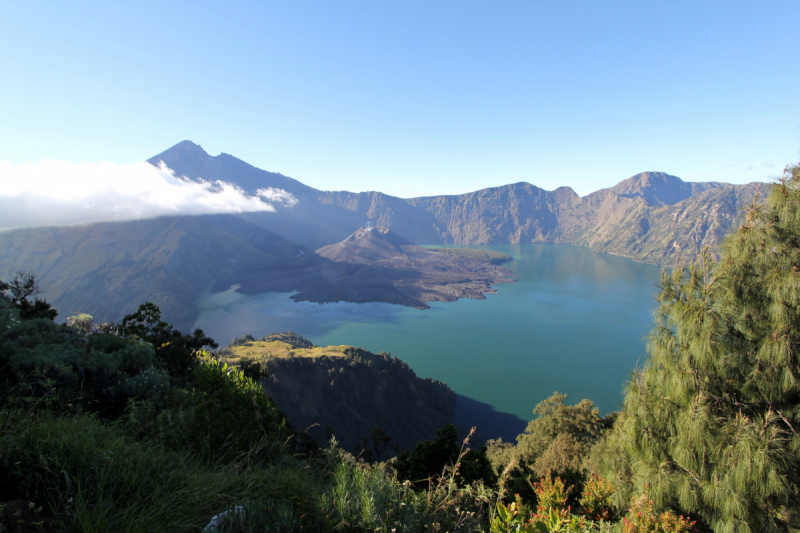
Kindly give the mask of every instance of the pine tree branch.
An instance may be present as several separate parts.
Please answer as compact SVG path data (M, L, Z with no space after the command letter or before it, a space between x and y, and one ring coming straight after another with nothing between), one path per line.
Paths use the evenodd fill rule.
M673 463L679 467L684 471L700 486L703 485L701 481L694 472L691 471L682 465L673 457L671 457Z
M774 410L786 424L794 435L798 434L794 427L784 415L781 411L776 409L777 410Z

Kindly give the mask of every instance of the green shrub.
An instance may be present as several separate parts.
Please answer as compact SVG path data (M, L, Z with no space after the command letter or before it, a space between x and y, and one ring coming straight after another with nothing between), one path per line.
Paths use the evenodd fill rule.
M139 306L137 312L125 316L117 329L122 337L141 339L151 344L156 350L156 359L159 365L166 369L173 378L182 381L188 378L193 370L204 347L217 348L218 344L212 339L206 336L202 330L197 329L190 335L183 334L171 325L161 320L161 311L156 305L148 302Z
M212 358L200 360L194 371L194 382L181 407L187 411L184 419L186 435L190 446L207 457L217 460L230 460L261 445L261 458L271 457L279 450L286 435L283 423L275 405L266 395L262 387L235 367Z
M75 328L43 319L16 320L17 312L5 306L0 314L0 371L5 379L5 389L25 390L29 396L48 396L50 408L64 410L79 405L103 414L106 418L114 418L120 414L128 398L153 399L161 406L165 405L166 396L161 375L150 372L141 377L136 376L153 368L155 354L151 345L139 339L127 339L104 333L85 336ZM155 388L147 390L143 388L145 383ZM44 380L53 385L43 386Z
M96 333L88 337L89 346L93 351L97 351L108 354L117 353L120 361L119 368L128 375L134 375L153 366L155 359L155 353L152 345L140 339L130 339L107 333Z
M486 447L482 446L480 450L472 450L466 448L467 440L463 442L463 447L459 445L456 427L450 423L436 431L437 438L432 441L421 441L416 444L413 452L404 451L398 456L394 466L400 478L413 481L423 481L436 476L444 475L449 468L452 472L457 462L459 466L457 479L459 484L463 485L480 481L488 486L496 486L497 478L486 455Z
M109 333L98 333L89 336L88 339L89 345L91 349L109 353L120 350L131 344L131 340Z
M403 494L395 479L385 474L380 468L340 460L333 462L331 487L320 499L319 505L333 527L346 528L374 529L384 525L404 521L404 511L411 512L412 508L405 509L400 505L403 501Z
M424 487L416 488L408 481L399 483L396 475L390 475L383 465L358 463L335 449L329 449L327 453L331 472L331 480L326 491L318 499L319 514L324 516L330 529L350 531L416 532L421 531L483 531L488 524L489 509L496 496L496 492L479 482L471 485L459 486L457 478L464 452L455 458L455 468L446 475L433 477Z
M121 398L137 400L145 400L151 402L155 407L162 408L168 405L170 394L170 378L168 373L164 370L155 368L151 368L133 376L127 377L117 383L114 389L115 394Z
M81 348L80 335L73 329L45 319L35 319L20 321L17 313L12 311L3 315L4 323L0 325L0 363L7 363L12 370L36 370L45 371L54 370L71 371L74 366L86 353L85 348Z
M672 511L663 512L659 514L654 511L654 505L645 488L644 493L638 497L634 497L631 502L628 514L623 520L623 533L683 533L692 529L695 523L689 519Z
M616 514L612 499L616 491L612 483L596 475L592 475L584 485L580 500L581 510L582 514L595 521L600 520L607 521L616 519Z
M548 516L553 512L557 513L561 517L567 517L570 513L570 508L567 504L568 497L573 490L573 486L567 486L561 478L557 476L553 478L548 470L545 475L538 482L532 483L536 493L538 503L535 517L544 518Z

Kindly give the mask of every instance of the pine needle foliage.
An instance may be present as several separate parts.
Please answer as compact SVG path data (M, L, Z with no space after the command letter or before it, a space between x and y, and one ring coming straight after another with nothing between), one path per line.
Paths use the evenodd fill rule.
M629 383L621 421L635 482L640 492L647 486L656 508L672 508L695 516L715 531L730 533L788 531L792 511L800 505L800 316L800 166L791 166L771 189L765 203L755 199L742 226L728 238L720 260L714 263L707 252L687 268L663 273L654 329L650 332L647 363Z

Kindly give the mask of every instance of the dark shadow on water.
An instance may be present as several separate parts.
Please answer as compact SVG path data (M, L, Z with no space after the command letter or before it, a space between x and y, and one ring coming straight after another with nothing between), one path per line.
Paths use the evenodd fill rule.
M496 411L494 406L457 394L457 400L452 422L459 428L459 434L466 434L471 427L476 427L476 437L471 444L479 445L490 439L502 438L504 442L516 443L516 436L523 432L527 426L527 422L514 414Z

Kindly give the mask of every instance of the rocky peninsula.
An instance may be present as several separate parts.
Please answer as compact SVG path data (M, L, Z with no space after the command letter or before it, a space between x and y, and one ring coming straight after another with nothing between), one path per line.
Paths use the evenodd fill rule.
M235 283L240 284L239 293L299 291L291 297L296 300L323 303L345 301L358 303L376 301L405 305L417 308L428 308L428 302L437 301L451 302L461 298L485 299L485 294L497 292L491 285L514 281L514 273L488 260L483 260L460 253L433 251L412 244L387 228L362 227L341 242L320 248L300 269L296 264L286 268L276 265L239 272ZM216 286L220 289L229 287L223 283Z

